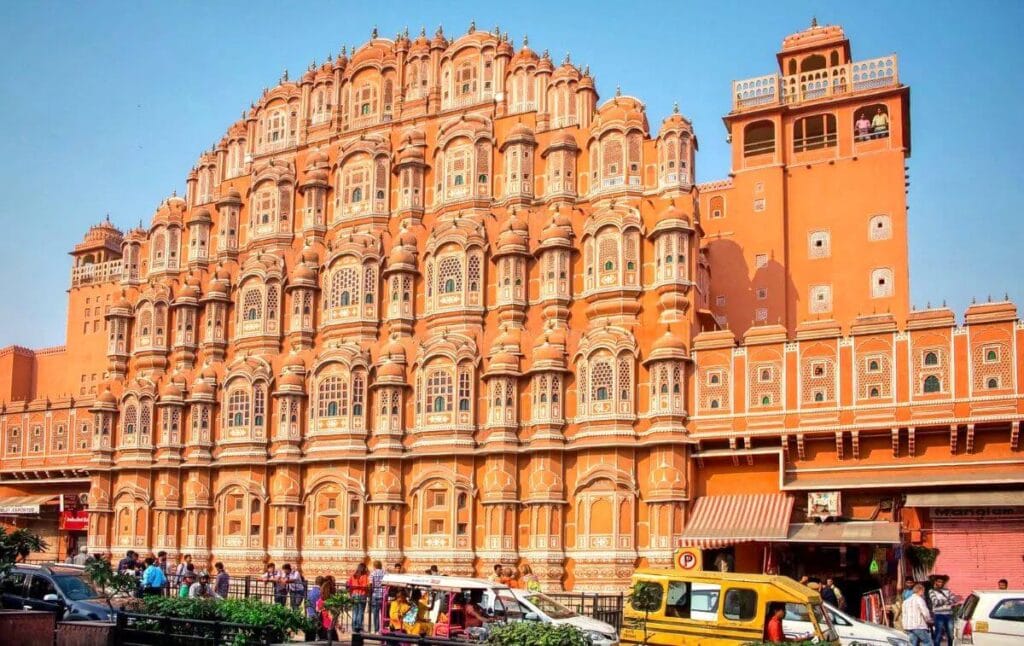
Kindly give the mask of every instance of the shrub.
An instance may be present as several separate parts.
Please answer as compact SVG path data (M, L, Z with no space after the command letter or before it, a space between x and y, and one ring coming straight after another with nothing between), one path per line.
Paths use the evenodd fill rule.
M589 640L580 630L571 625L542 623L531 621L521 621L505 624L499 624L491 628L487 643L499 646L589 646Z
M187 620L217 621L252 626L252 631L245 631L235 639L242 642L247 637L256 637L258 631L269 629L271 640L284 641L290 634L311 629L311 623L302 612L277 604L266 603L256 599L212 599L147 596L137 603L137 612L148 615ZM186 626L193 635L199 636L208 629L202 625Z

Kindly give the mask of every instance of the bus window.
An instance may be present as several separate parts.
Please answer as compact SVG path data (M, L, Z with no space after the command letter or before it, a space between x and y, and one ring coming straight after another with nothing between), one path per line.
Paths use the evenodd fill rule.
M664 614L668 617L681 618L689 618L690 614L690 597L689 593L690 583L683 581L670 581L668 587Z
M691 619L703 621L715 621L717 617L721 587L721 585L694 583L690 593L690 615Z
M726 591L723 604L723 614L726 619L738 621L748 621L754 618L757 613L757 594L754 590L733 588Z

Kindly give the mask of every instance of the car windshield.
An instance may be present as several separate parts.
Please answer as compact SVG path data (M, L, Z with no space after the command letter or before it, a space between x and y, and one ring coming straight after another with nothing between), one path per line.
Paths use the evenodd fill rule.
M497 594L497 601L494 605L495 614L500 616L503 615L507 618L520 618L525 615L525 611L518 601L509 590L500 590Z
M526 599L540 610L544 614L553 619L565 619L573 617L576 613L553 599L541 593L536 593L527 595Z
M816 618L818 626L822 633L826 641L835 640L836 636L829 613L826 612L823 604L812 604L813 611Z
M86 580L84 576L74 575L54 575L54 581L67 599L75 601L81 600L98 598L100 596L95 588L90 581Z

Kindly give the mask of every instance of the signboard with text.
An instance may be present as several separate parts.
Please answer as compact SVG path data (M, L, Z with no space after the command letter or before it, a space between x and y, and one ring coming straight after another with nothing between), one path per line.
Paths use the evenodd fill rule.
M930 514L932 519L947 520L973 520L996 519L1015 519L1024 518L1024 507L1008 506L998 507L981 506L983 507L938 507L932 508Z

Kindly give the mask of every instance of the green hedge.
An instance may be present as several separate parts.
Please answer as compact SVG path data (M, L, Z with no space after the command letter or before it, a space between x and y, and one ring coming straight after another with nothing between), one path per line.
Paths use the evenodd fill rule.
M142 614L176 619L216 621L248 625L262 629L269 628L273 633L273 638L282 642L291 634L312 629L311 623L302 612L277 604L266 603L255 599L208 599L153 596L147 596L132 605L129 611ZM206 629L201 625L191 625L194 632Z
M488 637L487 643L498 646L589 646L590 642L582 632L571 625L542 623L531 621L522 621L505 624L500 624L493 627Z

